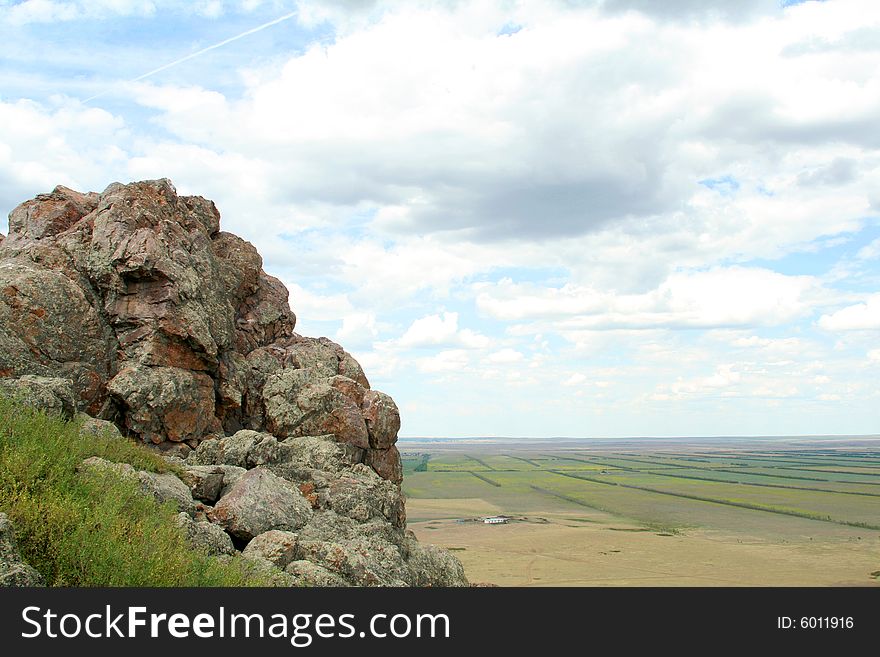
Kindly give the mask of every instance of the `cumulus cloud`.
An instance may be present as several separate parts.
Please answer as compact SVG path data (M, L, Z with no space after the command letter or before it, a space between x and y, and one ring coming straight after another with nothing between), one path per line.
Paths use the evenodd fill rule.
M849 306L830 314L821 315L818 324L821 328L830 331L869 330L880 329L880 294L873 294L864 303L860 303Z
M6 208L58 184L98 191L110 181L171 176L180 191L212 197L223 215L223 226L256 243L267 269L287 282L303 333L327 332L350 349L372 377L415 413L408 430L437 433L432 401L441 395L474 410L462 432L655 433L659 423L682 432L742 431L741 417L762 418L757 431L839 430L836 420L800 403L824 396L847 401L850 424L874 422L871 383L856 375L878 360L866 331L876 327L876 237L871 226L880 205L880 61L877 56L880 6L872 0L793 3L709 0L554 2L300 2L283 38L268 29L175 69L175 75L115 87L88 107L56 93L94 94L101 77L87 60L118 52L126 71L141 64L144 53L111 43L58 57L66 43L40 40L41 79L22 63L38 32L81 19L98 3L33 0L0 4L0 21L19 21L9 79L28 101L8 91L0 101L0 201ZM258 14L229 24L229 35L292 11L281 0L179 3L106 0L102 21L151 11L153 29L196 12L208 17ZM181 54L216 41L200 43L174 42ZM789 413L752 413L780 403ZM564 406L557 393L565 383L573 386ZM699 406L705 398L738 405ZM486 382L504 382L505 398ZM480 324L466 325L476 309Z
M460 346L464 348L486 348L490 343L489 338L479 333L469 329L458 329L458 312L445 312L441 315L437 314L423 317L414 321L403 335L396 342L397 346L404 348L418 348L444 346Z
M735 162L752 162L769 178L780 164L778 150L796 144L831 146L843 142L876 146L873 122L880 107L876 80L841 60L826 72L801 57L779 58L780 45L815 33L835 35L821 12L787 22L775 11L778 30L755 24L657 24L644 2L637 12L601 12L552 4L508 10L497 4L433 5L429 11L396 8L329 45L316 45L275 72L258 74L244 99L234 102L206 92L193 104L194 92L152 88L138 97L145 105L162 109L168 128L180 138L285 164L283 181L284 201L349 206L363 201L379 206L375 226L394 234L436 233L480 241L552 239L593 233L630 218L650 219L679 208L697 193L697 181L720 175ZM856 163L818 151L809 162L790 163L836 185L857 181ZM876 18L877 11L854 0L846 0L836 31ZM708 3L683 3L676 8L663 3L659 13L684 13ZM512 35L498 31L512 20L523 27ZM741 188L742 196L755 196L757 187ZM781 144L768 152L768 140Z
M511 320L560 318L559 326L566 329L693 327L707 328L729 326L768 326L782 324L810 312L818 284L811 276L786 276L767 269L735 267L672 274L653 291L636 295L597 291L593 288L568 285L556 289L514 284L511 280L503 280L494 286L482 285L476 299L477 307L485 313L498 319Z

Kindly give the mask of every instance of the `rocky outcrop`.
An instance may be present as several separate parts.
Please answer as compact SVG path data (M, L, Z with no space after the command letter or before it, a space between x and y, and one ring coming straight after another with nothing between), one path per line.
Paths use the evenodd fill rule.
M288 292L280 282L262 271L262 260L252 245L220 229L220 215L212 202L196 196L179 196L168 179L110 186L101 193L82 194L61 186L16 207L9 215L9 234L0 247L0 377L58 377L70 381L79 409L96 418L115 421L126 435L167 448L179 443L194 449L202 440L248 429L285 437L328 434L361 450L359 462L372 463L385 478L396 478L395 453L386 452L396 439L400 419L392 398L372 390L359 364L344 349L326 338L307 338L294 333L296 319L288 304Z
M16 587L43 586L43 580L40 574L32 567L22 560L17 548L13 527L6 514L0 512L0 587Z
M212 202L197 196L179 196L168 179L109 185L102 193L79 193L62 186L18 206L9 215L9 235L0 241L0 394L14 395L46 410L70 418L79 411L83 430L95 434L118 434L156 447L177 463L177 474L154 474L92 458L83 463L82 472L109 470L137 481L141 492L180 509L179 525L194 548L218 556L241 550L261 572L270 569L276 582L318 585L454 585L467 583L457 561L447 553L420 548L406 528L400 457L395 445L400 427L399 409L389 396L373 389L358 362L330 339L298 336L284 285L263 271L261 257L250 243L220 229L220 215Z

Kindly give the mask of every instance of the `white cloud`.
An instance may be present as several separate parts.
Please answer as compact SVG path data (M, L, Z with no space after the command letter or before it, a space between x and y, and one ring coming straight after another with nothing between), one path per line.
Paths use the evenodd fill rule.
M818 323L819 327L828 331L873 330L880 329L880 294L873 294L865 302L849 306L831 314L822 315Z
M542 288L531 285L518 285L509 280L502 280L493 286L481 285L476 299L477 307L483 312L497 319L510 320L563 318L555 325L564 330L619 328L698 327L707 328L723 326L769 326L781 324L808 314L825 295L819 293L817 281L809 276L788 276L765 269L738 267L716 268L705 271L673 273L653 291L637 295L598 291L592 288L568 284L560 288Z
M586 381L586 376L581 373L575 373L563 382L563 385L568 386L578 386Z
M288 281L283 281L290 294L289 301L292 308L297 315L299 323L310 321L344 320L352 316L353 308L346 294L322 294L309 291L295 283Z
M403 335L395 342L398 347L411 349L416 348L443 346L458 346L470 349L478 349L487 347L490 343L489 338L477 332L467 329L458 330L458 312L444 312L442 316L438 314L426 316L414 321Z
M374 313L366 312L360 312L343 316L342 326L337 332L334 339L347 347L369 344L379 336L380 329Z
M880 238L877 238L859 250L856 257L861 260L871 260L880 258Z
M416 363L419 370L426 373L442 373L463 372L468 366L470 362L470 358L466 350L444 350L433 356L417 359Z
M516 350L511 348L506 348L490 353L486 358L490 363L497 364L510 364L523 361L525 357L522 352Z

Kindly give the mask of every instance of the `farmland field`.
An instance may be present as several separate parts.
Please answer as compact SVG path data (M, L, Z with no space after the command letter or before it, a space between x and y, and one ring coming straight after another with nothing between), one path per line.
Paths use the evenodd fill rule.
M409 526L421 540L451 549L462 562L471 581L504 585L546 586L557 585L592 586L606 585L715 586L880 585L880 437L847 438L802 438L603 440L403 440L398 444L403 454ZM486 525L481 518L501 514L512 517L508 524Z

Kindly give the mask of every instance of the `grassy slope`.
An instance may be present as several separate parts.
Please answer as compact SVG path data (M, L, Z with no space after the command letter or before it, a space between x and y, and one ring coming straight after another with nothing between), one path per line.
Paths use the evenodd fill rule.
M77 474L76 467L86 457L99 456L114 462L128 462L138 469L160 472L171 469L165 461L142 446L117 438L82 435L76 422L66 422L0 398L0 511L7 513L14 524L22 557L40 572L50 586L241 586L257 584L238 558L225 563L192 551L175 525L176 510L169 504L159 506L153 499L138 493L137 484L112 474L85 476Z

